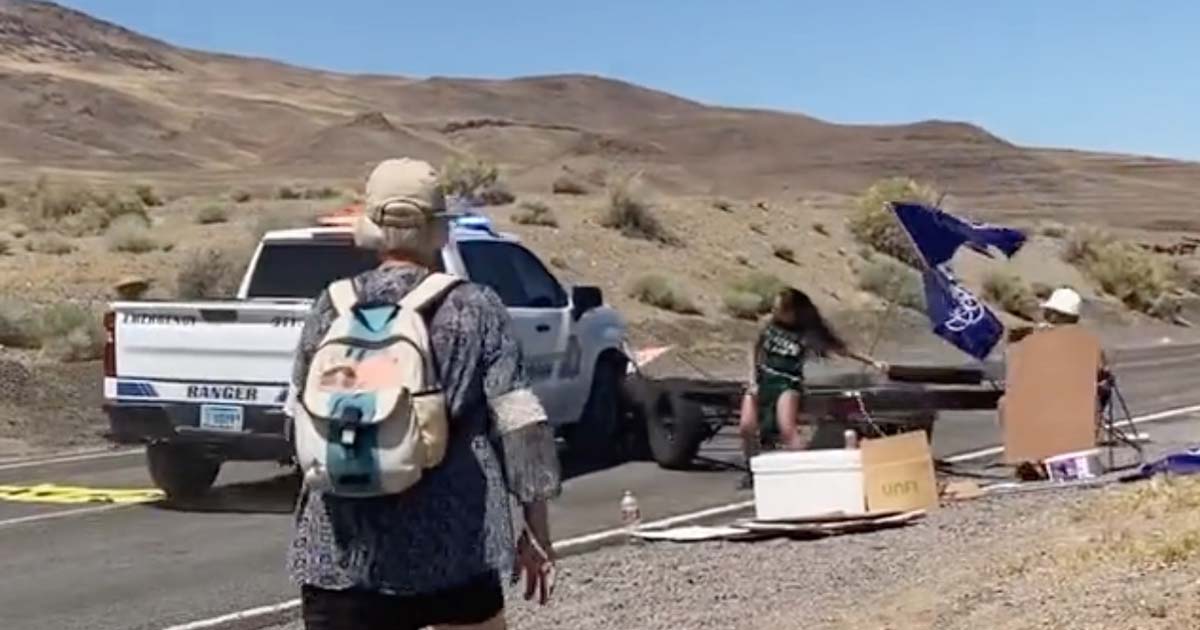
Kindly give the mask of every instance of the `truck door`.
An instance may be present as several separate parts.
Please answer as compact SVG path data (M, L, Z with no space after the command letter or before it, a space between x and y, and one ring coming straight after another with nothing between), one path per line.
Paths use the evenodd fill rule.
M579 370L562 370L563 362L567 355L571 330L569 301L566 292L535 255L518 243L496 240L462 240L457 244L469 278L495 290L509 311L517 338L522 348L527 374L532 384L534 393L538 396L554 424L570 423L576 419L564 417L569 401L564 399L571 388L566 387Z

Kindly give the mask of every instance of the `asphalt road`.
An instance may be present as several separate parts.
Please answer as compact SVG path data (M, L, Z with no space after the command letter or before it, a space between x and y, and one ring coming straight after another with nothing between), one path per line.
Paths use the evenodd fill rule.
M155 503L97 509L88 505L0 502L0 626L6 630L89 629L155 629L291 599L297 594L285 577L283 561L294 491L282 470L272 465L232 464L226 467L212 496L201 503L174 510ZM619 500L624 489L635 491L648 520L746 499L750 495L734 490L737 473L726 470L670 472L640 461L601 471L579 472L567 482L563 498L552 507L553 529L560 540L617 526ZM1114 355L1121 387L1135 414L1200 404L1200 347L1164 346ZM94 458L18 466L0 465L0 486L45 483L92 488L151 488L140 452ZM991 414L944 414L934 434L934 453L943 456L994 445L1000 441ZM737 460L736 442L725 435L711 443L704 454L716 460Z

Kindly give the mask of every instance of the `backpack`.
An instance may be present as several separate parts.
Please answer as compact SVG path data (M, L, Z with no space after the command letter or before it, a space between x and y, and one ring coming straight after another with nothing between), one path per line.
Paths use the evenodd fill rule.
M448 436L447 407L433 355L425 313L461 280L443 273L432 273L398 303L360 303L352 280L340 280L328 288L337 315L311 358L303 392L296 404L294 432L296 456L307 487L319 488L338 496L363 497L397 494L408 490L420 480L424 471L440 464L445 454Z

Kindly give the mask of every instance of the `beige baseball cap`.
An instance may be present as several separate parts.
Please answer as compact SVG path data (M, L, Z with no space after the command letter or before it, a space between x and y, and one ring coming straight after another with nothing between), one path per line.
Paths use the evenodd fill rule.
M385 160L376 166L368 177L365 189L364 214L372 222L382 228L397 228L402 229L419 227L434 218L443 215L446 209L445 198L438 184L437 172L429 163L409 158L395 158Z

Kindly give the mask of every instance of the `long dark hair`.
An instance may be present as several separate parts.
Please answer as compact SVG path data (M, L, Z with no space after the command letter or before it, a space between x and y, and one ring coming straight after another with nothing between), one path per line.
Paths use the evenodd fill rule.
M787 287L778 292L779 308L771 315L773 324L802 336L811 350L823 357L832 352L845 350L846 346L845 342L832 328L823 317L815 304L807 294L797 288Z

